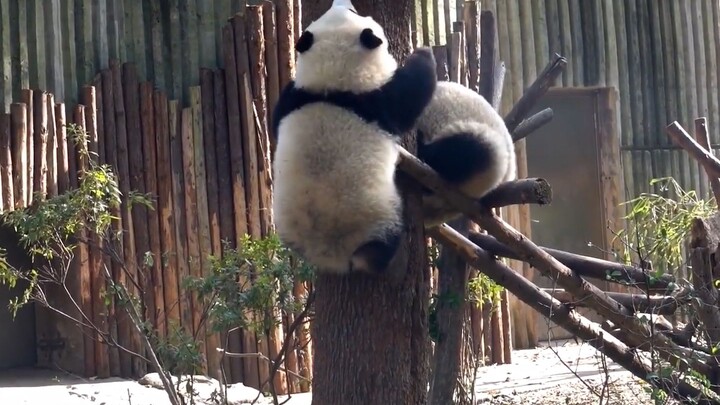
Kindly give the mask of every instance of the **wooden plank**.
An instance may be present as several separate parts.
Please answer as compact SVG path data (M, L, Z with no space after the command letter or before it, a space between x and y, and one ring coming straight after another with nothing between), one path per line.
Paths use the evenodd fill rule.
M199 61L198 22L196 0L180 0L180 5L179 9L180 13L181 31L181 47L180 49L182 58L181 62L183 67L182 88L183 99L187 100L189 96L189 87L196 84L199 80Z
M572 42L573 53L571 53L572 57L568 60L569 64L572 64L574 72L574 79L573 84L576 86L581 86L585 84L584 75L585 77L585 67L583 61L584 54L582 24L580 0L567 0L569 3L570 18L569 23L571 31L571 37L569 38Z
M155 123L153 99L153 87L151 82L142 82L140 86L140 113L142 133L142 150L145 187L144 192L155 201L157 197L157 171L156 164L157 160L155 138ZM166 336L167 328L163 288L162 265L163 257L161 247L159 224L157 208L147 210L146 218L152 263L148 266L151 271L151 285L155 305L154 309L155 326L160 337Z
M150 36L149 45L151 49L152 58L147 62L152 68L152 78L155 84L158 88L164 89L168 87L169 81L166 73L172 69L167 62L168 56L165 52L163 26L163 17L161 9L161 2L145 2L146 11L149 15L149 19L145 19L145 23L146 29Z
M450 36L449 49L449 79L450 81L459 83L460 79L461 69L462 64L461 57L461 34L457 32L452 32Z
M0 201L1 203L0 208L3 212L12 210L14 205L13 184L12 138L11 127L11 118L10 114L0 113L0 184L2 192Z
M30 82L34 87L47 88L47 76L44 67L46 62L45 35L45 18L42 6L43 0L25 0L25 4L27 8L28 26L28 53L29 61L34 61L34 63L28 63L29 67L29 76Z
M293 12L292 17L294 28L294 42L297 42L302 32L302 12L301 8L302 0L294 0L293 5Z
M217 168L218 199L220 218L220 237L223 243L234 246L235 234L233 208L233 184L231 176L230 143L228 136L228 122L227 107L225 95L226 85L224 71L218 70L213 74L215 139ZM231 376L230 381L243 381L243 364L240 358L227 359ZM228 349L232 352L237 353L241 352L241 336L237 330L227 335Z
M265 48L262 7L258 6L248 6L246 14L248 21L247 29L249 53L249 71L254 111L250 117L256 124L256 130L254 134L257 139L257 150L259 186L261 235L266 236L270 233L272 226L272 209L271 204L272 170L270 156L270 140L268 134L268 106L267 101Z
M10 109L11 119L11 147L13 159L12 162L12 171L15 175L13 178L13 187L14 193L13 198L14 208L24 208L26 205L27 169L26 138L27 130L27 106L23 103L11 103Z
M160 90L155 90L153 96L155 123L157 174L157 211L159 219L159 228L161 247L161 255L162 277L165 311L169 333L172 331L170 327L180 326L179 280L177 267L178 259L176 250L175 229L173 210L173 201L170 132L169 127L168 102L167 97Z
M194 161L194 167L196 179L195 187L196 187L197 226L199 246L200 263L201 267L200 276L208 275L212 270L208 257L212 250L208 209L208 201L206 161L205 162L201 88L193 85L190 89L190 105L192 109L192 125ZM220 347L219 336L203 329L203 335L206 339L208 371L215 379L220 377L220 357L216 349Z
M215 49L216 36L215 35L215 28L214 9L219 2L215 1L211 1L197 0L197 9L199 32L197 39L199 43L199 67L211 68L217 64Z
M480 63L480 44L479 31L480 15L477 2L464 2L464 9L463 20L465 24L465 34L466 56L468 67L468 87L475 91L479 91L479 81L480 73L479 69Z
M431 46L430 32L429 25L428 0L420 0L421 27L422 38L423 38L422 42L422 46Z
M535 49L535 38L534 36L532 8L531 0L520 0L519 6L520 28L520 42L522 53L522 67L518 66L515 68L516 74L520 74L520 68L522 68L523 85L523 89L530 86L537 77L537 69ZM572 60L578 57L578 55L573 55Z
M47 166L47 174L46 179L48 196L53 197L58 195L58 184L57 137L55 102L54 94L48 94L45 108L48 116L47 133L47 152L46 156Z
M431 10L425 10L425 12L432 12L433 20L433 25L434 45L441 45L442 43L440 22L440 18L439 11L440 9L438 0L432 0L431 5Z
M102 93L102 97L98 99L98 103L102 102L101 108L104 126L102 132L103 136L98 138L102 141L98 146L103 155L103 161L109 165L117 176L118 172L117 143L115 113L115 98L112 72L107 68L101 72L100 76ZM109 325L111 337L121 345L129 348L131 343L127 333L132 329L123 332L122 327L130 328L128 324L129 320L125 311L117 305L116 298L110 302L109 311ZM123 253L122 237L117 237L122 231L121 209L119 207L111 209L111 215L116 218L112 220L109 230L103 243L122 257ZM111 348L110 353L110 372L112 376L129 375L130 365L130 359L125 351ZM105 254L102 259L111 273L114 281L124 286L128 284L121 264L112 259L110 255Z
M123 196L128 196L130 191L130 180L127 129L121 67L117 61L111 61L110 67L113 105L114 109L115 133L115 154L117 161L118 186ZM131 213L127 198L122 198L119 209L120 213L116 226L122 228L122 238L117 241L126 269L122 274L125 279L125 287L132 296L136 296L140 293L135 287L138 277L137 261L134 240L134 232ZM138 334L134 333L129 318L124 315L118 319L118 331L121 342L125 342L133 350L139 352L141 348ZM139 374L142 367L139 358L120 355L120 372L122 377L128 377ZM119 283L124 279L118 278Z
M92 34L91 38L93 51L93 57L97 63L94 70L90 73L94 74L109 62L109 49L107 32L108 28L108 9L107 2L115 2L112 0L93 0L91 17L93 22L92 27Z
M77 61L77 54L75 44L75 7L71 4L72 0L61 0L61 5L59 9L60 28L58 37L60 38L61 42L60 48L62 52L63 81L67 89L74 89L66 93L63 99L67 108L71 108L72 103L76 102L77 98L77 93L73 90L78 88L77 82L78 78L76 65ZM71 110L69 115L73 116Z
M702 12L703 16L702 21L703 22L705 53L707 66L706 71L707 76L706 78L708 88L713 90L707 93L708 106L708 122L709 128L720 128L720 107L718 103L718 96L712 92L718 93L714 89L718 88L718 72L717 45L720 40L716 35L713 27L717 25L715 22L713 14L713 2L701 2L703 8Z
M215 109L217 108L215 102L215 92L212 69L202 68L200 74L200 79L202 114L202 124L203 148L205 155L205 165L207 188L207 198L209 225L209 231L212 248L211 251L214 256L220 257L222 253L222 244L220 227L221 219L219 196L217 156L216 137Z
M279 80L280 88L284 88L294 76L295 57L294 46L295 42L294 35L294 23L292 19L293 12L292 8L293 4L292 0L279 0L275 2L276 6L276 14L278 46L278 60ZM225 55L226 61L225 67L226 72L230 71L227 60L229 56L226 51Z
M186 218L189 269L191 277L202 277L201 254L198 215L197 186L197 179L195 167L193 114L192 107L182 109L181 123L184 175L185 214ZM206 353L205 335L205 329L202 323L202 313L196 293L192 293L191 297L192 303L192 327L193 335L198 339L201 353ZM203 360L202 369L207 371L207 363Z
M80 297L80 307L87 317L95 323L95 315L93 311L92 284L90 266L90 255L89 250L86 244L80 243L77 247L77 260L74 265L75 271L78 275L81 294ZM99 361L95 358L96 354L95 345L96 341L94 340L95 334L93 330L89 328L85 328L84 333L84 345L85 375L90 376L97 375L101 365ZM86 107L83 105L77 105L74 110L74 123L85 130L87 121L85 113ZM79 144L74 150L73 154L76 156L73 160L77 161L77 172L72 173L72 177L76 177L82 171L85 166L82 162L77 153L77 148L81 147ZM79 237L83 239L87 237L84 228L80 233Z
M63 194L69 190L69 166L68 155L69 155L67 139L65 104L59 103L54 106L55 110L57 157L57 170L58 178L57 185L59 194Z
M169 0L169 30L170 34L169 43L170 51L169 60L172 66L182 66L183 61L182 56L181 31L182 27L180 17L179 0ZM167 78L172 97L182 97L183 86L182 81L182 69L170 69L172 76Z
M275 10L272 2L264 2L262 12L265 43L265 55L267 78L267 122L271 124L273 110L279 98L280 90L280 77L278 51L279 53L277 25L275 19ZM274 136L269 132L271 144L271 157L274 156L275 144ZM271 125L268 125L268 131L271 131Z
M109 328L105 307L101 293L105 290L105 279L102 268L104 264L102 254L99 248L100 238L95 234L87 236L94 242L89 251L89 267L92 296L92 320L96 327L104 333L109 333ZM96 94L96 88L92 86L84 86L82 96L85 107L85 126L88 136L88 150L97 153L98 149L98 129L97 114L98 108ZM95 352L96 372L99 378L106 378L110 376L109 354L107 349L100 339L100 335L95 335ZM97 161L97 157L90 157Z
M548 25L546 17L546 1L532 1L531 4L532 9L533 33L535 44L535 52L534 56L536 64L536 72L542 71L549 62L551 54L549 43ZM557 25L557 20L551 20L550 25Z
M450 8L451 0L443 0L443 14L445 41L446 46L451 44L452 29L451 12Z
M27 122L26 131L26 164L25 168L26 172L26 182L23 188L25 191L25 202L28 206L32 204L33 196L33 189L34 179L33 175L34 159L34 139L33 135L34 131L34 127L33 120L34 116L33 91L29 89L23 89L21 92L21 100L26 106L26 124Z
M247 211L247 205L245 197L245 171L243 163L243 151L240 107L239 102L240 98L238 80L237 61L235 53L235 40L232 24L226 24L223 30L225 76L229 146L231 170L231 177L233 196L235 241L239 239L248 233ZM254 358L243 358L243 381L246 385L256 387L260 384L258 376L258 361ZM254 335L247 331L241 331L242 347L244 351L257 351L257 344ZM233 342L233 335L231 332L229 341ZM231 348L237 344L232 342Z
M630 94L629 73L629 67L627 63L620 63L620 61L628 61L628 54L627 41L620 40L615 42L618 71L618 84L620 104L621 109L620 114L622 131L620 135L621 137L621 145L631 147L634 143L633 136L632 115ZM624 0L617 0L613 2L613 12L615 27L615 38L627 38L625 23Z
M181 285L184 280L190 276L187 240L187 226L185 213L184 182L184 172L182 138L181 113L178 100L169 100L168 105L168 128L170 139L170 158L172 193L172 206L174 226L175 249L177 260L178 283ZM192 333L193 328L191 300L186 289L179 288L179 305L181 324L186 333Z
M570 0L556 0L558 5L558 11L559 17L558 24L561 28L560 33L561 55L567 55L566 57L574 59L576 57L573 46L571 26L571 17L569 3ZM569 62L563 73L563 85L567 87L573 86L576 81L574 76L582 73L576 71L575 65Z
M0 99L2 102L0 105L0 112L7 112L13 96L12 90L13 82L12 57L13 51L11 45L11 23L16 17L10 15L10 2L0 2L0 78L4 79L0 83Z
M127 153L129 182L129 190L145 195L145 183L143 167L144 163L142 149L142 135L141 128L139 86L137 72L134 64L127 63L122 66L122 75L124 95L124 103L126 118L127 148L133 147L133 153ZM144 319L154 325L156 324L155 312L154 293L152 289L152 276L151 271L145 263L145 255L151 251L150 246L149 233L147 221L148 216L146 207L141 204L136 204L131 207L132 224L134 239L135 262L137 266L136 272L143 304ZM141 371L147 367L143 364L134 364L134 373L144 375ZM135 366L141 367L140 371Z
M47 101L47 93L43 91L35 91L33 94L33 125L34 123L32 142L34 146L34 153L33 157L34 161L33 189L37 197L44 199L47 193L46 172L47 174L47 160L48 122Z

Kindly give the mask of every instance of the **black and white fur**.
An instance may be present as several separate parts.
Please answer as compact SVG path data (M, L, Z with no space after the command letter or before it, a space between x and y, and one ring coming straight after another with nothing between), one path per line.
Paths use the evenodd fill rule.
M401 134L410 130L433 96L436 84L435 61L430 49L417 49L400 68L388 50L388 43L383 30L372 18L359 16L348 2L336 1L336 5L307 27L296 43L297 59L295 79L282 92L273 116L274 132L278 139L273 165L274 175L273 209L276 232L283 243L321 271L341 274L350 271L380 272L385 270L398 249L404 229L401 197L395 182L398 138Z
M513 141L503 119L487 101L478 93L458 83L442 81L438 83L432 99L417 122L417 129L420 137L418 147L418 157L430 166L442 177L470 197L479 199L502 183L516 179L516 159ZM424 198L425 227L435 226L450 220L460 214L448 208L443 199L433 195L429 195Z

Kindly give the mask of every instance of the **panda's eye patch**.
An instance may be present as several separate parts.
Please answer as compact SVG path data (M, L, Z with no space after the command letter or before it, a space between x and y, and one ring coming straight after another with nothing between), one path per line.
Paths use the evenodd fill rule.
M360 42L365 48L370 49L374 49L380 46L384 42L380 38L376 36L370 28L365 28L361 33L360 38Z
M308 31L304 31L296 43L295 46L296 51L300 53L304 53L312 47L314 41L314 37L312 33Z

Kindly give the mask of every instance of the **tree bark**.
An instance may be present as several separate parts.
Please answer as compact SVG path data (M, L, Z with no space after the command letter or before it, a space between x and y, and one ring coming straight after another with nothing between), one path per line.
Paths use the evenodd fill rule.
M405 215L411 225L401 248L408 259L405 266L389 271L400 275L398 280L365 275L335 276L319 274L315 282L316 300L312 334L314 351L313 378L313 404L420 404L426 402L429 372L428 306L430 277L426 264L426 251L424 231L421 225L420 191L403 173L399 173L404 194L406 198ZM355 0L354 5L360 15L370 15L383 26L389 39L391 52L401 61L411 52L410 26L413 2L409 0ZM303 3L303 27L324 13L330 5L331 0ZM407 134L404 143L413 153L416 145L415 136Z

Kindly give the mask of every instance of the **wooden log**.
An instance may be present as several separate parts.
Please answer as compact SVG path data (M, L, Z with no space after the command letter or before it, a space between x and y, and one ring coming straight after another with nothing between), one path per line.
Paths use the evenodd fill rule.
M35 91L33 94L33 143L34 147L33 157L34 161L33 182L33 190L40 199L45 199L47 192L47 184L46 180L47 168L47 159L48 122L47 101L47 92Z
M492 356L492 363L497 364L503 364L504 348L502 324L500 308L500 302L498 301L494 303L491 313L491 320L492 338L491 342L492 346L491 352Z
M82 311L91 321L95 322L95 318L93 308L91 272L89 268L90 253L87 245L83 243L79 243L77 247L77 260L74 264L74 271L78 274L81 296L80 294L79 305ZM96 353L95 348L94 331L89 328L84 328L84 349L85 375L92 376L96 375L101 365L99 361L95 358ZM86 107L83 105L77 105L73 112L74 123L84 130L86 130L86 118L85 113ZM78 175L84 170L84 166L78 156L77 147L74 146L72 155L76 156L72 160L76 161L77 171L70 174L75 180L74 186L77 186ZM79 231L79 237L84 240L87 236L85 230Z
M449 80L453 82L459 83L460 81L462 66L461 56L462 52L461 49L461 45L462 41L461 34L457 32L450 33L449 56Z
M547 108L523 120L512 133L513 141L516 142L526 137L551 121L554 116L553 109Z
M259 180L258 171L256 124L254 120L252 94L249 74L249 52L246 35L246 23L241 16L237 16L231 20L235 39L235 52L237 63L238 91L241 102L240 105L242 136L243 161L245 177L245 187L247 210L247 221L250 235L255 238L261 237Z
M178 283L180 284L190 276L190 268L188 248L186 207L184 191L185 178L183 157L181 111L178 100L170 100L168 104L168 127L170 139L170 159L172 190L172 207L174 226L175 249L177 260ZM179 305L181 324L186 333L193 333L192 300L186 289L179 287Z
M220 231L220 216L218 194L217 163L215 134L215 116L214 111L215 107L214 98L213 71L209 69L201 69L200 76L200 94L202 131L201 131L204 168L204 173L198 173L198 176L204 176L205 189L206 213L202 227L207 227L205 238L208 250L203 253L206 257L210 254L219 258L222 254L222 245ZM217 378L221 377L220 362L220 356L217 348L222 348L222 342L219 334L213 334L208 340L208 356L212 373L217 373ZM204 273L208 275L212 270L206 259L208 268L204 268Z
M122 73L120 65L115 61L111 61L110 66L112 94L116 129L115 134L115 154L117 161L118 187L123 196L129 195L130 189L130 179L127 128L127 118L125 112L125 100L122 82ZM125 266L118 281L125 281L124 285L130 295L138 297L139 292L136 287L138 280L138 272L131 211L126 198L121 198L117 227L122 230L122 237L118 242L120 249L119 253L123 260ZM125 313L118 319L118 330L121 341L127 342L129 348L136 352L141 350L140 336L133 329L130 318L126 316L126 311L121 311ZM121 376L125 377L138 376L145 365L136 357L132 357L123 353L120 358L120 368Z
M145 186L142 147L142 133L140 109L139 83L135 64L127 63L122 66L122 73L124 104L126 117L127 153L129 183L128 192L131 190L138 193L145 194ZM147 208L142 204L136 204L130 207L135 258L131 261L136 264L136 275L139 288L138 292L142 298L142 309L144 320L156 326L154 295L152 288L152 277L151 270L145 263L147 254L151 251L149 237ZM133 367L136 374L144 374L145 364L134 363ZM131 154L129 148L133 148ZM136 367L140 367L139 371Z
M214 130L216 153L216 169L218 193L218 211L221 242L233 247L235 240L233 206L233 185L231 177L230 146L228 135L228 119L225 92L226 87L224 70L218 70L213 73L214 101L214 120L215 126ZM230 376L229 381L242 381L242 359L233 358L226 360ZM235 353L241 352L241 339L240 334L237 330L228 334L225 338L227 349Z
M475 91L479 91L480 65L480 46L479 29L480 19L479 6L477 2L468 2L464 2L463 13L463 20L465 24L465 33L466 57L468 69L468 87Z
M102 90L103 132L103 144L99 148L104 151L104 162L108 164L117 176L119 175L118 162L117 131L115 112L115 86L113 80L113 72L109 69L105 69L100 74ZM111 255L105 254L104 261L109 266L114 282L124 286L128 285L123 266L123 262L114 259L115 255L123 261L122 231L122 212L121 207L115 207L111 212L114 218L111 223L109 231L105 235L106 250L116 252ZM130 349L132 346L130 337L131 327L128 323L129 319L127 313L119 302L115 300L111 302L110 313L110 333L114 340L124 347ZM110 354L111 376L131 376L131 362L130 355L126 351L114 349Z
M157 159L155 125L153 94L153 85L149 82L142 82L140 86L140 112L142 135L142 150L145 192L153 201L153 208L147 210L146 220L149 240L149 249L152 259L147 265L150 272L149 283L153 295L155 327L161 338L167 335L167 324L164 299L162 267L163 256L160 238L159 220L157 208Z
M89 232L87 236L92 244L89 249L89 269L92 292L92 320L96 327L103 333L109 333L108 319L105 315L107 310L102 297L102 291L106 289L106 283L103 270L102 252L99 247L100 236ZM98 108L96 96L96 88L92 86L84 86L82 96L85 107L85 129L87 133L87 145L88 151L98 153L98 131L97 114ZM110 376L109 354L99 335L95 335L95 350L96 372L99 378L106 378ZM80 168L83 173L89 166L81 166ZM89 158L97 161L97 157L90 156Z
M294 0L293 5L293 14L292 16L294 25L293 29L294 35L294 41L297 42L301 34L302 30L302 4L301 0Z
M280 90L279 50L278 37L275 8L273 2L263 2L263 24L265 43L265 57L267 78L267 122L271 124L273 110L279 98ZM275 144L275 139L274 135L270 133L272 125L268 125L268 133L271 144L270 156L274 156ZM299 0L294 2L299 5Z
M13 182L13 188L14 192L13 199L13 204L15 209L19 209L25 207L27 194L26 190L27 184L27 148L26 144L27 124L27 106L23 103L12 103L10 107L11 121L11 149L13 158L12 163L12 172L14 173Z
M420 0L421 20L421 30L423 39L422 44L424 46L431 46L430 33L430 29L428 7L428 0Z
M32 204L33 196L34 177L33 173L34 163L34 149L35 149L33 133L34 133L34 102L33 91L28 89L23 89L21 92L21 100L26 106L26 136L25 145L26 149L25 153L26 163L25 167L26 173L25 184L23 188L25 192L25 202L26 206L30 206Z
M240 110L239 76L235 48L235 38L232 24L227 24L223 29L225 75L229 146L231 167L231 177L233 194L235 238L238 240L248 233L247 208L245 193L245 171L243 162L242 127L242 120ZM254 358L243 358L243 381L247 386L259 387L260 383L258 375L258 360ZM247 352L258 350L255 335L247 331L241 331L242 343L243 350ZM277 6L280 14L284 1ZM278 21L283 21L280 16L278 13ZM229 335L232 343L233 335Z
M463 20L453 22L453 32L459 33L460 41L460 73L459 82L467 87L468 81L467 53L466 44L467 39L465 32L465 24ZM459 12L462 13L462 7Z
M53 94L48 94L47 97L45 108L48 117L47 130L47 152L46 156L47 168L45 183L46 181L47 192L50 197L58 196L58 189L57 146L55 107L55 100Z
M159 90L155 90L153 96L153 103L155 122L157 177L157 209L159 221L159 225L163 291L163 296L169 334L173 326L180 326L180 303L179 298L178 259L176 249L175 231L173 207L172 172L170 134L168 108L168 101L166 95Z
M5 212L13 210L14 204L14 196L13 191L14 187L13 180L12 134L11 127L11 115L3 113L0 116L0 184L2 188L1 203L0 209Z
M503 364L512 364L512 335L510 313L511 315L510 306L510 297L507 289L504 289L500 294L500 311L502 335L503 351L502 360Z
M181 126L182 130L182 143L184 174L185 212L187 228L187 236L189 267L190 275L196 278L202 276L202 271L198 211L197 177L195 167L193 107L182 108ZM193 336L200 341L200 352L206 354L205 329L202 323L202 310L196 293L191 293L192 308L192 328ZM207 371L207 363L203 360L202 368Z
M279 82L280 88L284 88L291 80L294 76L295 62L295 53L294 49L295 39L295 23L293 19L293 0L279 0L275 2L276 6L277 37L278 47L278 60ZM225 71L229 72L230 66L228 66L226 58Z
M720 160L709 151L703 148L696 140L692 138L678 122L674 121L666 127L666 131L676 145L680 146L684 150L699 163L703 166L708 173L712 173L713 176L720 176Z
M438 46L433 46L432 49L434 56L436 60L436 74L439 81L449 81L449 72L448 51L445 45L440 45Z
M498 83L496 79L495 71L497 55L496 57L495 45L497 33L495 23L495 19L493 13L489 11L482 11L480 18L481 40L479 61L480 65L480 74L478 87L478 91L488 102L492 104L496 86L503 87L502 82Z
M204 149L201 90L200 86L192 86L190 90L190 104L192 111L192 145L195 181L197 226L199 248L200 272L197 276L204 276L212 272L209 260L209 255L212 249L208 211L208 199ZM220 361L219 354L216 349L220 346L218 334L211 334L204 323L201 328L202 337L206 339L207 365L209 374L215 378L220 378Z
M259 189L259 211L261 234L264 238L270 233L272 225L272 199L271 192L272 182L270 154L270 142L268 134L268 114L266 78L265 47L262 8L261 6L248 6L246 10L248 47L249 51L249 77L251 86L253 107L252 114L249 118L255 123L255 132L249 134L257 139L256 145ZM271 346L279 349L282 340L280 336L275 336L281 340L275 342L271 339ZM272 352L270 358L275 358Z

